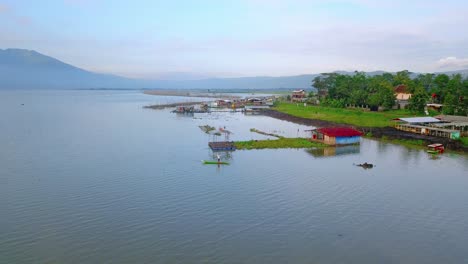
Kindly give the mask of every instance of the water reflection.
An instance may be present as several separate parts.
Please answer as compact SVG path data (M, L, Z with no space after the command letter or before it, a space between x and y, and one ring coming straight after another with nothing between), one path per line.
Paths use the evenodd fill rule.
M252 128L292 138L309 127L262 116L248 116L238 113L195 114L194 118L178 117L168 109L155 111L141 108L152 103L170 103L172 99L120 92L86 91L21 92L9 93L0 91L0 111L3 115L0 124L0 199L3 203L0 230L0 263L103 263L149 263L157 261L163 263L312 263L466 263L468 182L468 156L448 153L433 158L425 151L363 138L359 146L341 146L309 151L290 149L220 152L222 159L230 162L229 166L203 165L200 160L216 160L207 143L214 140L223 140L223 136L216 138L201 131L199 126L208 125L233 131L230 140L237 141L269 138L249 131ZM377 165L371 170L363 170L352 165L366 162Z
M308 153L317 158L328 157L343 155L356 154L360 153L360 145L348 145L346 146L332 146L323 148L319 148L311 149L307 150Z
M211 158L214 160L216 160L218 156L219 155L222 161L225 161L232 160L233 157L232 152L233 151L211 151L210 149Z

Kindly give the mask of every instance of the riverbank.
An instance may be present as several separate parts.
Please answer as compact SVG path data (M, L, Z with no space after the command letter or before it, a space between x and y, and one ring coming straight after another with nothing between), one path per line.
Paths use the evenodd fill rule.
M280 102L275 105L274 109L280 112L288 114L292 116L316 120L320 120L338 124L346 124L354 126L367 127L382 127L393 126L393 122L392 119L403 117L408 117L416 115L408 110L392 110L381 112L364 111L361 109L356 109L336 108L319 106L298 104L285 102Z
M274 118L299 124L309 126L319 127L342 126L344 125L351 126L361 131L368 137L398 144L404 141L405 145L424 146L435 143L442 143L448 149L468 153L468 146L464 145L463 142L446 138L434 137L416 134L395 129L394 127L389 126L375 127L352 125L348 123L342 123L329 121L296 116L287 113L281 112L281 108L276 108L263 111L263 114Z

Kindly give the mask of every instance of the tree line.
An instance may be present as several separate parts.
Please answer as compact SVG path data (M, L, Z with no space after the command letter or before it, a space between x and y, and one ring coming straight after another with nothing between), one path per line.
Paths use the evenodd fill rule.
M401 85L405 85L408 93L412 94L408 107L412 111L423 112L427 103L436 103L443 104L442 110L444 114L468 115L468 78L464 78L459 74L449 76L445 74L421 74L414 78L411 78L411 73L406 70L395 73L384 73L380 75L370 76L363 72L356 72L352 75L347 75L336 73L325 73L314 78L311 85L316 88L319 100L324 105L334 107L345 107L348 105L366 105L370 107L382 107L385 109L391 109L395 104L396 98L394 87Z

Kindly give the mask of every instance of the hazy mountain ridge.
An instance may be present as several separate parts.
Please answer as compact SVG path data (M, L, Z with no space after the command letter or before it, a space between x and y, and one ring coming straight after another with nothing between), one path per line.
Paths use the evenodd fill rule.
M31 50L17 49L0 50L0 89L97 89L101 88L128 89L268 89L289 88L293 89L302 88L310 88L313 78L321 74L307 74L294 76L272 77L265 76L253 77L227 78L214 78L191 80L147 80L127 78L109 74L103 74L87 71L53 58ZM468 69L463 70L447 72L449 74L459 73L466 77L468 74ZM382 74L385 71L376 71L366 73L372 75ZM354 72L340 71L336 71L336 73L345 74L354 74Z

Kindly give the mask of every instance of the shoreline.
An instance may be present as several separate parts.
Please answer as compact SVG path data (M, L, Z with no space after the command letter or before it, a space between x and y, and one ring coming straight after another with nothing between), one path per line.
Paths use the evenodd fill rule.
M347 126L352 127L361 131L366 135L363 136L375 139L390 141L394 141L397 143L402 140L411 141L411 140L424 142L424 146L435 143L442 143L448 150L460 151L464 153L468 153L468 146L464 146L461 141L456 141L451 139L445 138L426 136L421 135L398 130L392 127L370 127L356 126L328 121L293 116L289 114L272 109L261 111L264 115L281 120L303 125L319 127L342 126Z
M142 92L147 95L164 96L172 96L185 97L206 98L211 100L200 101L186 102L178 102L166 104L148 105L143 107L143 108L159 110L167 108L171 108L179 106L189 106L213 102L215 99L228 100L238 99L242 97L239 96L229 95L224 94L224 95L213 93L205 93L189 90L185 91L179 90L146 90Z
M171 96L192 97L208 98L217 99L237 99L241 98L240 96L230 95L219 93L220 94L208 92L206 93L198 91L186 90L146 90L142 92L147 95L166 96Z
M190 106L205 103L208 101L195 101L193 102L183 102L164 104L151 105L143 106L143 108L150 109L161 110L161 109L177 107L178 106Z

